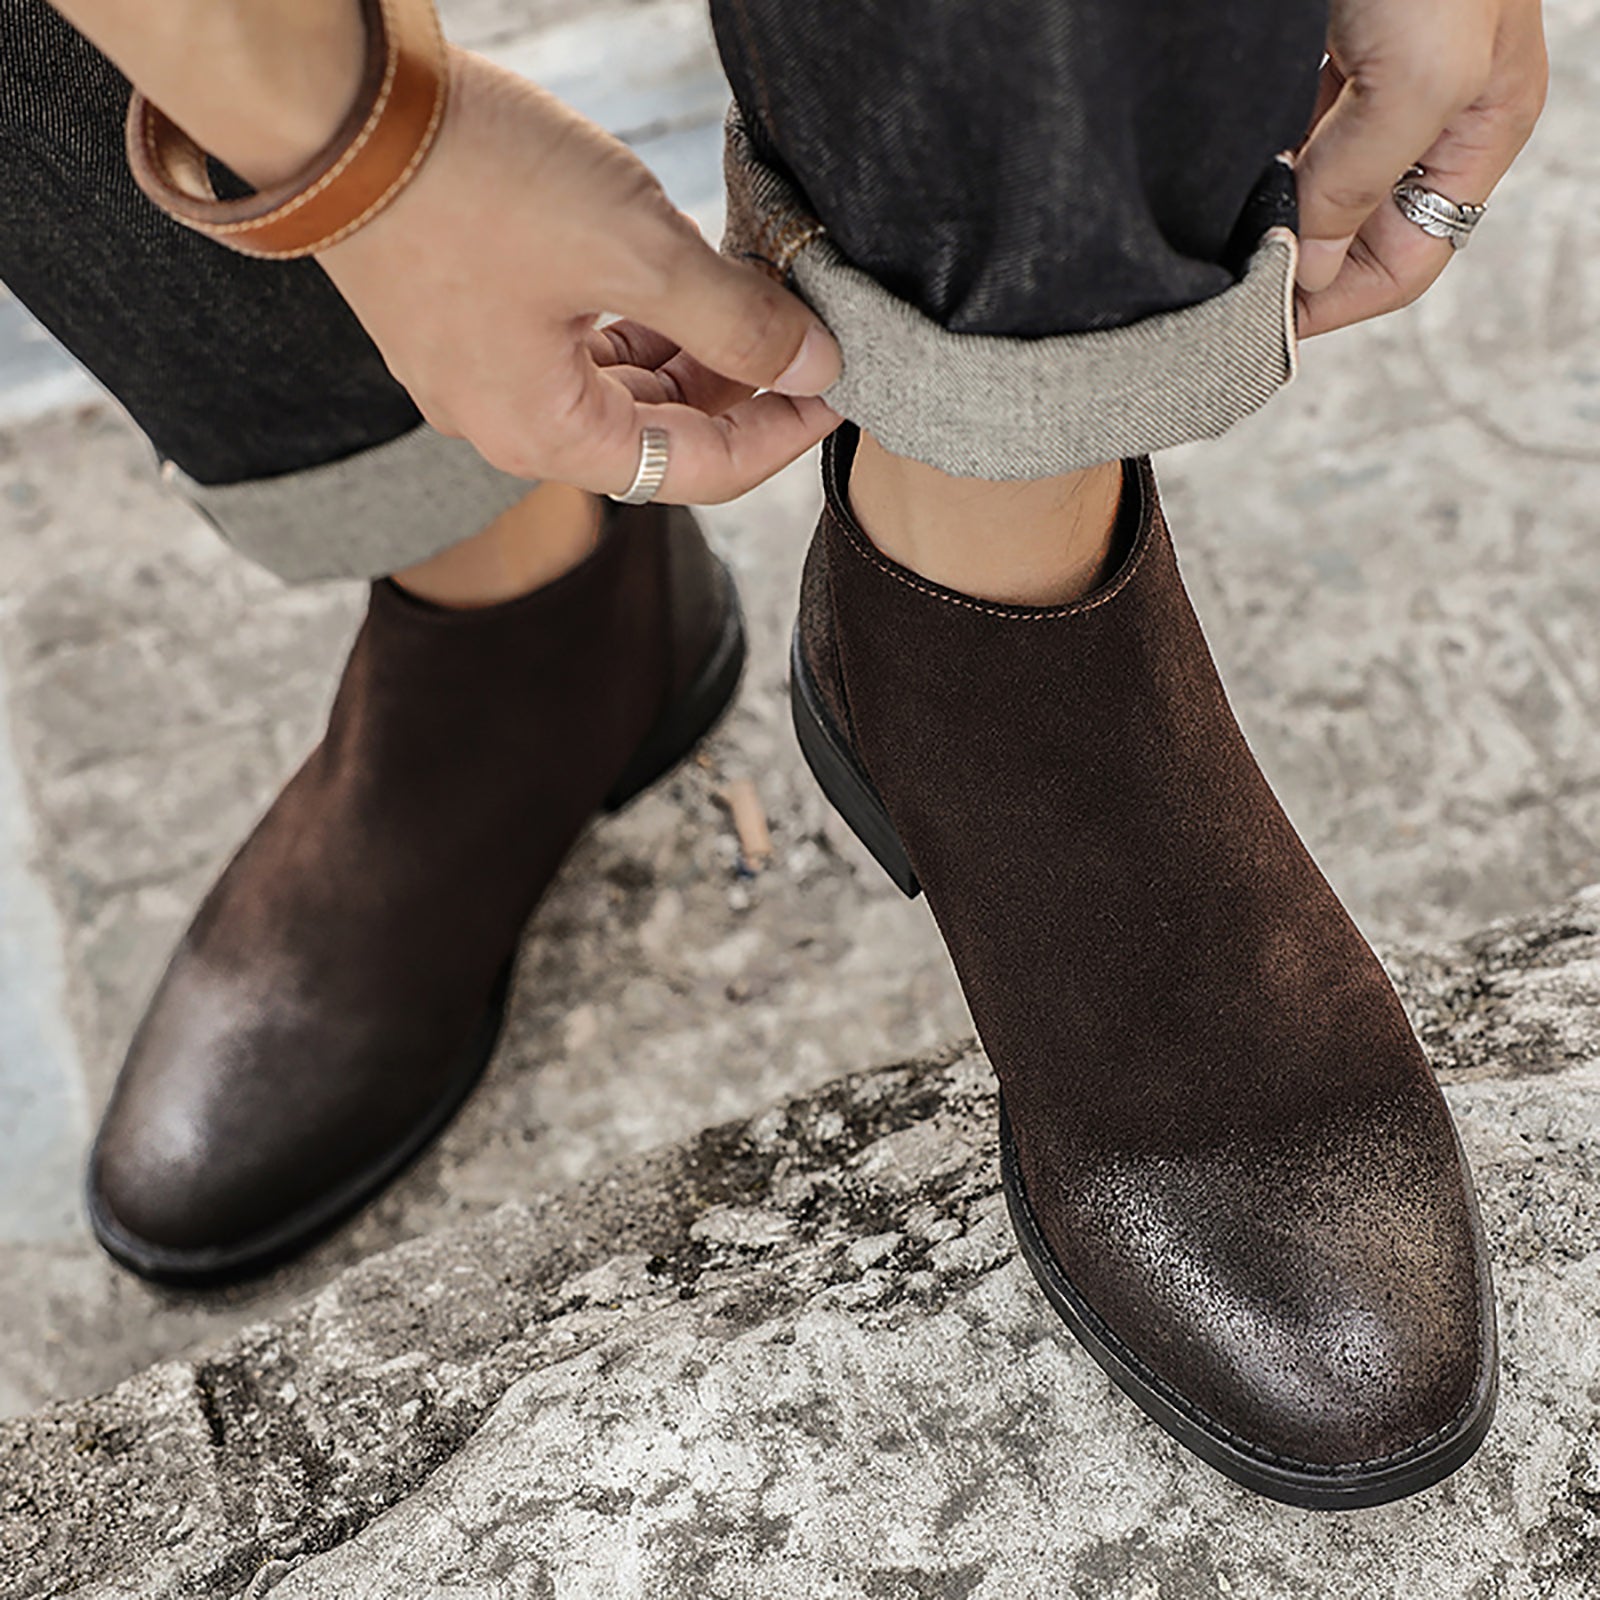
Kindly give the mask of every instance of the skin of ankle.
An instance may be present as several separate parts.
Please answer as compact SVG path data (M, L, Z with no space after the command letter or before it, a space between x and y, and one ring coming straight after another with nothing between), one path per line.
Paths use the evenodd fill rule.
M927 465L890 453L863 431L852 468L848 491L851 508L863 531L883 554L930 581L975 598L1006 604L1061 605L1082 598L1107 578L1122 487L1122 463L1114 461L1046 480L999 482L953 477Z
M599 498L581 489L545 482L477 533L422 563L393 574L394 581L409 592L436 605L457 609L479 608L512 600L550 583L576 567L594 551L600 537L602 514Z

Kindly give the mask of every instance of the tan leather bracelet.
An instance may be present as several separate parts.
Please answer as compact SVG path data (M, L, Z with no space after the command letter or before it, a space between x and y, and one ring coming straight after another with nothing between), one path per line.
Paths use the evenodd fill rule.
M330 145L306 170L293 179L236 200L218 201L211 183L206 154L162 112L136 91L130 103L126 128L129 166L141 190L169 216L239 252L271 259L293 259L325 249L359 229L389 205L417 172L436 138L444 114L448 80L447 54L433 0L361 0L367 24L368 49L360 94Z

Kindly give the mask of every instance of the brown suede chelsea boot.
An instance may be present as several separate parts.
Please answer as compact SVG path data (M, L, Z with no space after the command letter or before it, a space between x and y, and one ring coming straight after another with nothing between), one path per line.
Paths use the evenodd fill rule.
M617 808L682 760L733 698L745 653L734 585L683 509L612 509L597 550L572 572L521 599L482 610L441 610L380 581L344 673L324 738L223 873L184 938L133 1041L90 1160L88 1209L99 1240L118 1260L147 1277L193 1283L246 1276L297 1250L366 1201L443 1127L486 1067L500 1028L520 932L572 843L595 812Z
M853 521L845 492L857 435L846 427L825 450L826 508L807 562L793 661L793 710L803 750L831 800L908 895L925 888L1000 1083L1002 1178L1022 1251L1052 1306L1114 1381L1175 1438L1247 1487L1303 1508L1350 1508L1395 1499L1434 1484L1465 1462L1488 1431L1496 1389L1496 1336L1489 1268L1468 1170L1443 1099L1387 977L1282 813L1235 723L1179 575L1148 461L1126 465L1115 577L1083 601L1053 609L990 604L935 586L882 556Z

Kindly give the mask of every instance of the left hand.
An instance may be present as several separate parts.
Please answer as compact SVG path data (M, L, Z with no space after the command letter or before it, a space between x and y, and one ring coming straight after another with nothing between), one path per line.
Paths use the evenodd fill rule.
M1301 337L1349 325L1413 303L1437 278L1454 254L1450 241L1433 238L1403 216L1391 200L1391 188L1414 163L1424 167L1426 186L1459 203L1483 203L1527 141L1543 107L1549 77L1540 0L1332 0L1326 65L1312 128L1296 159L1302 245L1296 300Z

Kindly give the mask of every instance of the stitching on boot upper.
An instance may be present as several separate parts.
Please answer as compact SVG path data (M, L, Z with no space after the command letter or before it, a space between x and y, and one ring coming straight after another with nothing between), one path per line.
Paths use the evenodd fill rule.
M1088 613L1116 598L1146 561L1150 547L1155 541L1155 529L1160 513L1158 505L1146 503L1134 547L1111 583L1078 601L1058 607L1042 608L983 602L928 583L882 556L856 525L848 511L836 511L830 503L828 513L854 551L883 574L929 598L998 619L1023 622L1057 620ZM830 463L830 485L841 509L846 505L842 484L838 483L836 470ZM1147 468L1136 472L1141 495L1149 494L1145 481Z

